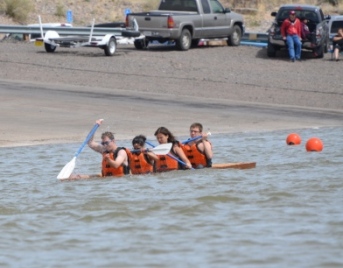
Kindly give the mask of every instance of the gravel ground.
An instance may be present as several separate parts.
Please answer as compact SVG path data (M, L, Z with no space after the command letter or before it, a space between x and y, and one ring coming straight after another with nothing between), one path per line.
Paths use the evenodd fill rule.
M323 59L314 59L310 52L303 52L303 62L290 63L286 53L282 52L274 59L267 58L265 49L245 46L235 47L201 47L184 52L177 51L170 47L157 46L140 52L129 45L120 45L114 57L106 57L101 49L93 48L58 48L55 53L46 53L43 47L36 47L31 43L1 42L0 64L1 64L0 80L2 102L9 100L8 106L0 108L1 114L9 114L7 118L2 117L0 130L3 135L2 145L14 144L16 136L4 126L19 127L27 126L26 140L29 144L34 139L27 136L41 136L40 141L44 143L53 140L79 140L80 136L70 135L78 129L69 127L76 122L69 122L68 113L64 113L69 107L81 113L77 116L82 117L82 111L88 118L78 121L87 128L90 118L102 117L101 108L102 102L106 109L112 105L106 101L113 97L113 105L122 107L115 116L109 116L127 122L122 131L123 138L132 135L134 129L128 126L139 125L145 131L143 117L149 118L149 124L156 124L153 128L167 121L177 133L184 133L190 123L195 120L204 122L215 127L217 132L243 131L249 129L261 130L298 127L308 127L326 125L338 125L342 124L343 100L343 83L341 77L342 62L331 61L331 55L327 54ZM50 89L50 100L46 89L44 102L56 107L55 111L49 111L64 132L54 129L32 133L28 122L20 121L20 126L16 121L19 112L14 109L27 105L25 116L33 116L29 109L40 105L41 88ZM84 98L81 105L76 96L69 94L70 101L66 107L61 100L61 96L57 94L58 90L68 92L82 92ZM32 94L26 96L12 95L21 89L24 94L24 88L31 89ZM125 109L129 104L136 104L142 109ZM78 107L70 106L72 101L78 102ZM9 91L13 82L16 90ZM141 106L140 100L144 100L145 104ZM220 122L228 118L227 123ZM37 123L41 119L36 116ZM243 112L242 107L248 108ZM193 115L199 113L198 117Z

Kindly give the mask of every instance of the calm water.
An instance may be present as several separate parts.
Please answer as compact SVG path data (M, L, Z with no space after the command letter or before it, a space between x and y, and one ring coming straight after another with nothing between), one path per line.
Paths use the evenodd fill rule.
M0 186L0 267L286 267L343 267L343 127L261 133L247 133L215 135L211 137L215 153L215 163L250 161L257 161L257 168L248 170L214 170L180 171L154 175L134 176L117 179L98 179L60 182L55 178L63 166L70 161L82 142L75 144L13 148L0 148L0 165L1 169ZM75 172L92 174L100 171L100 157L87 147L78 157ZM319 153L308 153L305 149L306 140L314 136L321 138L325 149ZM285 142L287 135L294 131L301 135L303 141L300 146L287 146ZM129 146L129 141L119 141L120 145Z

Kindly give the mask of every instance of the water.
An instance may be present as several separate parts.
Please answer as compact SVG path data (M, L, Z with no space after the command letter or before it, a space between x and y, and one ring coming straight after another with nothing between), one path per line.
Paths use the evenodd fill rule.
M7 267L288 267L343 267L343 148L342 139L343 127L324 128L258 133L217 134L211 137L215 154L214 163L257 161L257 168L246 170L210 170L178 171L154 175L134 176L117 179L97 179L59 182L56 177L63 166L71 160L81 143L13 148L1 148L0 207L0 267ZM100 171L100 156L86 148L77 159L75 171L79 173L92 174ZM324 142L324 150L319 153L310 153L305 150L305 142L314 135ZM286 146L285 139L290 132L296 132L303 138L300 146ZM129 141L119 141L119 145L130 146Z

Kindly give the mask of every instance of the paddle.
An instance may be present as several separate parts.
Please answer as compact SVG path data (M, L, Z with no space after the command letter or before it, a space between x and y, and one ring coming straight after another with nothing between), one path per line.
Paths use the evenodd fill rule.
M66 164L60 172L57 177L57 179L65 179L69 178L73 171L75 167L76 161L77 156L80 154L84 147L95 133L99 126L99 125L100 124L96 123L91 130L82 144L78 150L75 154L72 160Z
M178 158L168 153L167 155L180 163L185 166L187 166L187 164ZM147 141L146 142L146 143L154 148L155 146L151 143Z
M182 144L186 144L192 141L196 140L200 138L202 138L202 136L195 136L197 137L186 139L188 140L182 141ZM211 134L211 132L207 132L207 135L210 136Z
M145 151L147 151L155 153L157 155L163 155L168 154L171 149L172 145L172 143L169 143L165 144L161 144L155 147L150 149L146 149ZM130 151L134 153L137 152L141 152L141 150L137 149L139 150L132 150Z

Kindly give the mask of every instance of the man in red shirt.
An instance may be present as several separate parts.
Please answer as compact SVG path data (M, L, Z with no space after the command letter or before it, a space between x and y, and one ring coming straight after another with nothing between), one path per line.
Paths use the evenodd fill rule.
M302 32L300 19L296 18L296 16L295 11L290 11L289 18L285 19L281 27L281 33L283 37L283 40L285 40L287 44L289 53L290 59L293 63L296 60L300 61L301 59L301 32Z

